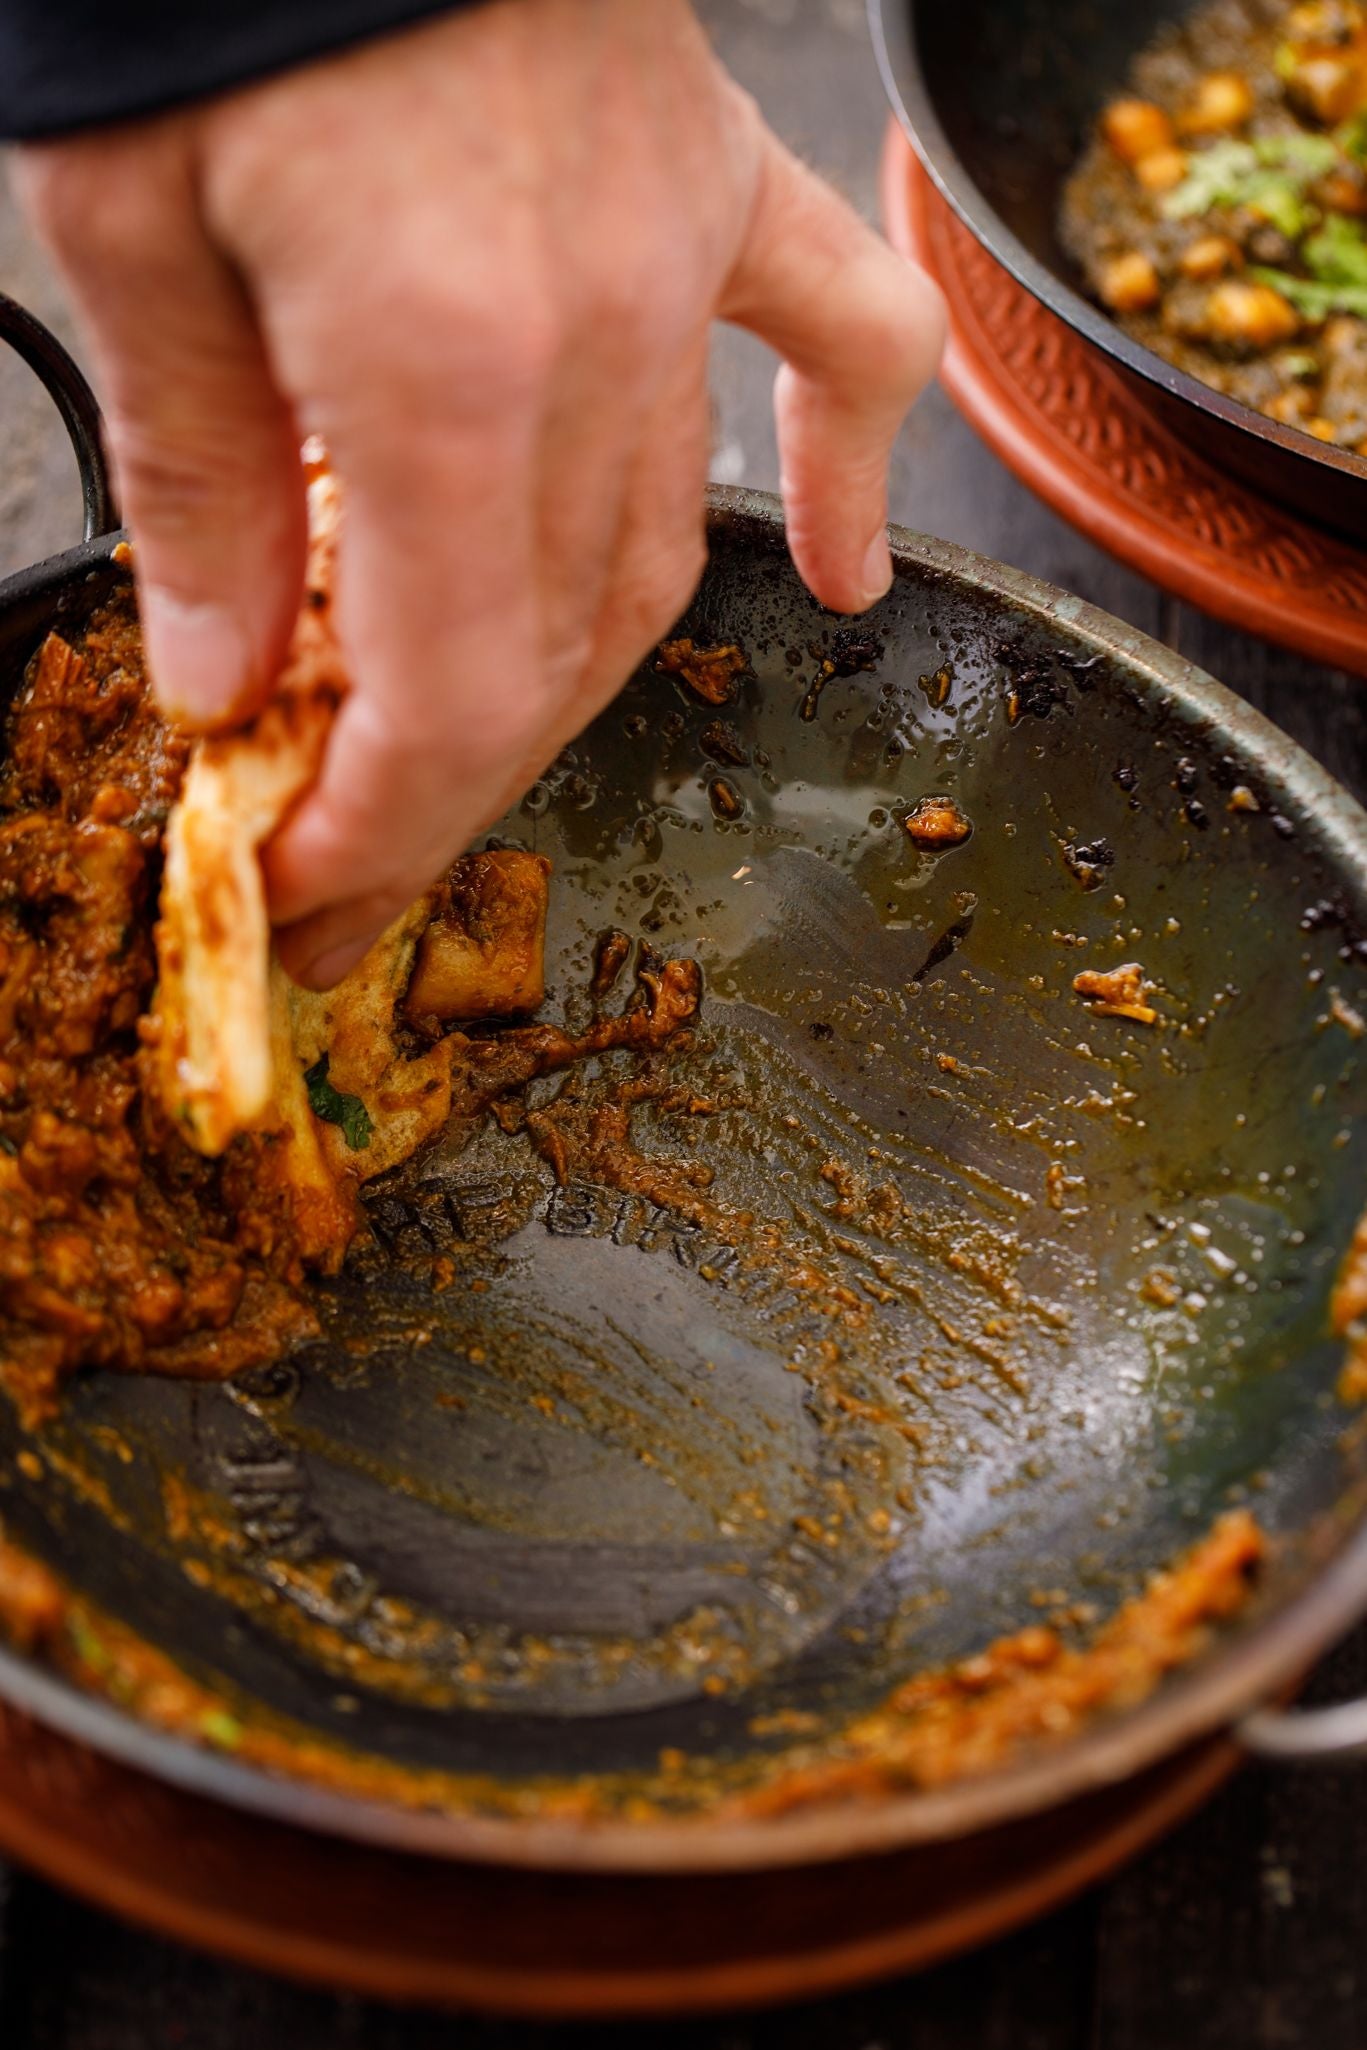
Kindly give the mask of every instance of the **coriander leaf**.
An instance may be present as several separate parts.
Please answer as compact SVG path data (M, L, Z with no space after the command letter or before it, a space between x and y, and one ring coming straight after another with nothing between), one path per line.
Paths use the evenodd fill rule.
M1242 184L1258 167L1258 157L1251 144L1236 140L1224 140L1190 157L1186 177L1167 197L1163 210L1170 218L1181 218L1206 211L1215 205L1237 205Z
M329 1056L325 1051L314 1065L305 1072L304 1079L311 1111L321 1120L339 1126L350 1150L363 1150L369 1146L375 1126L361 1098L337 1090L328 1078Z
M1300 131L1293 131L1282 134L1261 137L1252 145L1261 164L1286 168L1292 166L1309 178L1325 175L1334 168L1339 156L1339 145L1331 137Z
M99 1674L108 1673L113 1664L110 1653L81 1610L71 1610L66 1617L67 1632L81 1661L93 1672Z
M1304 203L1293 173L1265 168L1250 175L1243 185L1240 204L1261 215L1289 241L1297 241L1314 220Z
M1322 321L1335 311L1345 311L1367 319L1367 284L1329 283L1299 277L1284 271L1255 266L1248 274L1256 281L1274 288L1310 321Z
M1289 239L1297 239L1315 218L1304 203L1307 187L1339 162L1339 148L1329 137L1296 132L1259 138L1253 142L1225 138L1188 159L1187 175L1163 203L1168 218L1183 218L1219 207L1246 206L1262 214Z
M1367 238L1358 224L1342 214L1329 214L1317 232L1306 240L1302 253L1313 277L1326 284L1367 285Z
M244 1732L242 1723L223 1709L212 1708L203 1712L199 1719L199 1729L204 1738L221 1748L231 1750L240 1746Z
M1361 165L1367 165L1367 108L1355 114L1336 131L1335 140L1345 155Z

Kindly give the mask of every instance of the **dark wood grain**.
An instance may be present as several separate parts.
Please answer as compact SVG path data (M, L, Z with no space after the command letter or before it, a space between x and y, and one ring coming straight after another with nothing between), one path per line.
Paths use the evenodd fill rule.
M409 2013L280 1986L253 1973L228 1971L154 1939L125 1935L115 1924L28 1882L20 1888L9 1923L6 1992L0 2002L0 2042L32 2050L158 2050L164 2044L199 2050L399 2050L439 2050L458 2041L467 2050L665 2050L940 2050L949 2043L970 2050L1086 2050L1090 2037L1095 1907L1085 1902L998 1946L983 1959L966 1960L916 1981L763 2015L684 2025L645 2023L564 2027L462 2020Z
M1095 2043L1107 2050L1154 2050L1169 2044L1190 2050L1356 2050L1367 2041L1367 1787L1360 1767L1302 1770L1248 1769L1197 1819L1111 1884L1100 1898ZM1360 1632L1322 1668L1308 1698L1332 1700L1367 1689L1367 1634Z
M761 2017L729 2017L708 2025L553 2028L449 2021L298 1990L131 1932L18 1873L0 1874L0 2050L439 2050L610 2050L639 2043L657 2050L1363 2050L1367 2043L1367 1769L1296 1773L1250 1769L1203 1814L1109 1885L1029 1931L919 1979ZM1360 795L1367 796L1367 688L1227 631L1173 603L1038 507L933 392L904 431L893 468L892 515L1062 584L1166 640L1248 697ZM787 140L872 215L882 104L864 33L861 0L705 0L702 12L723 53ZM0 572L73 539L79 509L66 447L22 370L0 361ZM723 334L714 353L718 476L774 488L778 462L768 406L772 359L747 337ZM0 282L69 332L50 273L0 198ZM1367 1634L1360 1633L1317 1677L1325 1699L1367 1688Z

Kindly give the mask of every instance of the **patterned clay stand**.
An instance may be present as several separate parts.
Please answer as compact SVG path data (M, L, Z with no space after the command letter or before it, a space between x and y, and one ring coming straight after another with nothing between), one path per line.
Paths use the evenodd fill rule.
M388 1852L256 1819L146 1777L59 1736L0 1703L0 1846L9 1855L125 1919L266 1970L391 2000L540 2017L674 2015L799 1999L923 1966L1039 1915L1136 1854L1208 1798L1239 1760L1232 1742L1216 1736L1124 1783L978 1837L860 1860L770 1872L732 1871L701 1877L519 1871Z
M1009 468L1054 509L1106 549L1168 591L1231 625L1262 635L1317 661L1367 676L1367 553L1285 513L1192 454L1094 349L1045 308L987 252L942 198L895 121L886 136L882 174L883 217L892 243L924 264L946 290L952 329L941 381L960 411Z

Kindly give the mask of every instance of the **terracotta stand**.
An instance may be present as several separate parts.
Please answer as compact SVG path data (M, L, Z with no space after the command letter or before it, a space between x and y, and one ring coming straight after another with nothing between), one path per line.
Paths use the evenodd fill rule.
M794 1999L925 1966L1044 1912L1138 1851L1205 1800L1238 1760L1227 1741L1211 1742L1128 1783L980 1838L862 1861L768 1874L740 1873L692 1878L535 1874L389 1854L263 1822L155 1782L0 1708L0 1848L72 1891L156 1931L272 1971L390 1999L519 2015L566 2016L693 2012Z

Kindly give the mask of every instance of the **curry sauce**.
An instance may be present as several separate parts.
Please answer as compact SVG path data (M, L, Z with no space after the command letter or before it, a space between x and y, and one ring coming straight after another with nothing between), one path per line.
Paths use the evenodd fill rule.
M216 1157L205 1157L167 1110L155 940L165 832L190 760L190 743L161 720L149 693L131 589L98 612L76 646L51 633L34 660L6 724L0 832L0 1378L29 1421L50 1410L62 1378L82 1366L220 1379L266 1362L319 1327L304 1286L312 1272L334 1273L364 1220L357 1196L364 1181L402 1161L452 1119L474 1121L537 1078L614 1049L649 1056L683 1033L699 1011L702 979L695 962L663 960L642 948L626 1003L578 1035L523 1019L542 1002L547 862L515 851L466 854L335 992L284 996L283 1081L269 1113ZM535 1141L554 1157L566 1142L546 1117Z
M131 594L97 614L78 652L54 634L43 644L7 722L0 844L0 1305L5 1321L3 1379L22 1409L41 1413L63 1375L80 1365L222 1375L260 1361L312 1322L294 1290L299 1265L287 1230L253 1201L250 1167L242 1157L220 1165L201 1161L165 1122L143 1080L148 1051L141 1028L156 984L152 934L159 881L161 836L184 772L189 744L159 719L146 688Z
M1134 61L1124 90L1102 110L1093 138L1065 187L1058 227L1091 292L1128 333L1174 365L1271 419L1336 447L1367 453L1367 11L1354 0L1208 0Z

